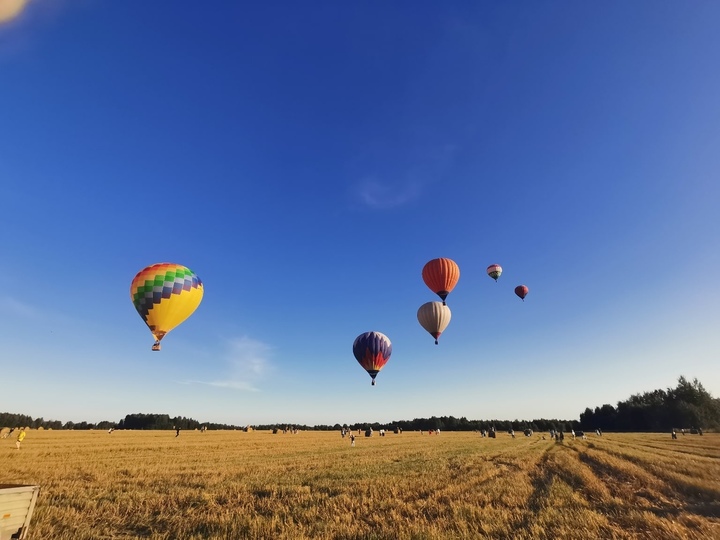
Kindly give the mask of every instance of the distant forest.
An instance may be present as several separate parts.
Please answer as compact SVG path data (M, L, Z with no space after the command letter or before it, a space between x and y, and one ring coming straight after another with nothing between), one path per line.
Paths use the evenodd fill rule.
M655 432L669 431L674 428L720 430L720 399L712 397L696 378L691 382L681 375L675 388L662 389L635 395L624 401L618 402L616 407L606 404L594 409L586 408L578 420L539 419L531 420L471 420L449 416L400 420L386 423L370 422L360 422L349 424L319 425L310 426L291 423L278 423L251 426L256 430L281 430L287 428L302 430L339 430L344 427L355 429L393 430L397 428L408 431L438 429L442 431L473 431L486 430L494 427L497 431L522 430L529 428L535 431L559 430L563 431L578 430L594 431ZM104 421L95 423L87 422L63 422L11 413L0 413L0 427L24 427L63 430L75 429L79 430L100 429L167 430L172 429L193 430L203 428L214 430L228 430L247 429L251 427L198 421L191 418L171 417L167 414L129 414L118 422Z

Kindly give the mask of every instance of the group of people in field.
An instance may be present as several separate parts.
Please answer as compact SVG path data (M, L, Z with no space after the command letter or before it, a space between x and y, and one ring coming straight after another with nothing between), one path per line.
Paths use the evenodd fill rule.
M356 436L354 432L350 427L344 427L340 429L342 438L349 437L350 441L350 446L353 447L355 446L355 440ZM372 437L375 432L370 426L364 432L365 437ZM377 431L380 437L386 437L386 431L383 427ZM402 434L402 429L396 426L393 431L396 434ZM357 429L357 435L359 436L364 433L362 429Z
M702 428L694 428L694 427L690 429L690 433L692 434L696 434L703 435L703 431ZM671 431L672 439L677 439L677 433L675 428L674 427ZM683 436L686 434L686 430L682 427L681 432Z

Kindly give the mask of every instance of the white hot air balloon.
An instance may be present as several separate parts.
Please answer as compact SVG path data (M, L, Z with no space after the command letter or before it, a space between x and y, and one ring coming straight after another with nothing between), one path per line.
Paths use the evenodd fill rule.
M418 308L417 317L420 325L435 338L435 344L438 344L438 340L443 331L446 329L451 319L451 312L448 306L441 302L427 302Z

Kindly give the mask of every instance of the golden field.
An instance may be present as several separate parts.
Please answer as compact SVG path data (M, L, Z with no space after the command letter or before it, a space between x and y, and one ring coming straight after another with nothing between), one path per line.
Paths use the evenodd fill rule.
M536 433L531 438L498 433L498 439L481 438L478 433L462 432L431 435L412 432L367 438L357 435L355 448L337 432L271 433L267 431L183 431L178 438L173 431L30 431L18 451L13 436L0 440L0 483L24 483L42 486L30 529L31 540L173 539L359 539L574 538L720 539L720 434L680 435L674 442L668 434L610 434L557 442Z

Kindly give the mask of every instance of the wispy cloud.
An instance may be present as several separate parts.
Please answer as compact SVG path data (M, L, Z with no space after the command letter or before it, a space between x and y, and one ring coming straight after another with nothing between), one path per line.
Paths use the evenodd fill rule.
M446 172L455 161L456 147L450 144L446 144L427 148L422 152L413 153L418 155L416 160L399 173L381 175L377 174L365 175L355 186L355 195L363 205L378 210L390 209L402 206L412 202L421 196L428 185L442 180Z
M0 313L3 313L24 318L37 319L42 316L42 312L35 307L31 305L11 297L0 297Z
M410 181L400 184L393 184L389 182L384 182L373 177L369 177L361 181L358 190L359 197L364 204L372 208L379 209L385 209L397 207L405 204L417 198L421 192L421 183Z
M247 381L209 381L211 382L193 380L181 382L181 384L198 384L222 388L226 388L251 392L259 392L260 390Z
M227 366L227 376L221 380L207 381L196 380L188 381L182 384L200 384L243 391L257 392L261 390L255 385L269 374L273 369L270 358L272 347L260 341L245 337L230 339L227 343L227 352L222 356Z

